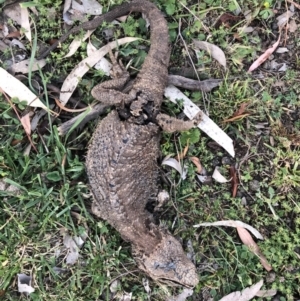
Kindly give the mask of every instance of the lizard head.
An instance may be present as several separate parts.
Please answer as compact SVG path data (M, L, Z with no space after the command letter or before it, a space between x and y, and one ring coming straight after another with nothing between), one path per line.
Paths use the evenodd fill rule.
M195 266L187 257L181 245L174 237L167 233L163 233L161 241L149 255L144 254L140 257L135 258L138 264L139 268L145 271L150 277L159 282L167 283L170 285L180 285L188 287L193 287L197 285L199 281Z

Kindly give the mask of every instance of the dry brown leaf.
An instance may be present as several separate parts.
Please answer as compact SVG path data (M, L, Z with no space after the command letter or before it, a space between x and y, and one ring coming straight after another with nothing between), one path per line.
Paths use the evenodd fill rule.
M176 156L176 159L179 160L183 160L181 159L185 158L186 155L189 147L189 140L186 146L183 151L184 152L182 152Z
M58 107L62 110L68 112L82 112L87 110L88 108L88 107L80 109L70 109L66 107L56 98L55 97L55 101Z
M235 37L233 38L239 41L243 40L242 39L239 33L234 33L233 37Z
M201 164L199 158L195 157L189 157L189 158L192 162L197 168L197 173L200 174L201 174L202 170L203 169Z
M234 166L230 166L230 170L229 168L231 180L232 186L232 197L234 197L235 198L237 193L238 181L237 174L236 170Z
M237 111L235 111L231 118L226 119L222 122L232 122L238 120L240 120L250 115L249 113L245 112L247 107L249 104L249 102L244 102L246 103L242 103Z
M251 72L260 66L264 61L268 59L271 54L275 51L278 46L280 42L281 36L281 34L279 34L279 37L276 43L270 48L266 50L264 54L263 54L252 64L247 72Z
M30 115L29 117L30 113L27 113L27 114L21 117L20 120L21 124L22 124L25 131L27 135L30 135L31 134L31 130Z
M218 19L215 24L215 28L217 28L217 29L222 25L227 28L229 28L236 24L241 18L241 16L236 16L232 14L228 13L223 13Z
M10 33L5 37L8 38L17 38L21 36L20 31L15 31Z
M287 134L287 138L291 143L291 144L295 146L299 146L300 144L300 135L295 133L293 134Z
M232 117L240 116L241 115L245 113L246 109L249 104L249 102L246 102L242 103L237 111L235 112L234 113Z
M271 271L272 270L272 266L270 265L265 257L261 252L258 246L252 238L252 237L249 232L245 229L241 227L237 227L238 234L241 240L253 253L259 257L260 261L263 266L267 271Z
M243 118L248 116L251 114L247 113L244 113L246 114L242 114L238 116L237 116L227 119L226 119L222 122L231 122L243 119Z

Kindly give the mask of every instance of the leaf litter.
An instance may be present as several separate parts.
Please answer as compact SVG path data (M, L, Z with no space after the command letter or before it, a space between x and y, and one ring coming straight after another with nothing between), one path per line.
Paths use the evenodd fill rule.
M226 299L227 300L240 300L238 301L245 300L249 300L251 299L247 299L256 289L257 291L258 284L255 285L240 292L235 292L237 293L234 297L234 299ZM239 235L244 238L240 240L244 240L246 245L248 244L251 247L253 247L253 242L247 236L245 239L245 233L241 233L243 232L244 228L237 227L237 230L240 232ZM283 16L279 24L283 24L282 26L287 24L289 21L289 17L287 13L287 16ZM261 294L267 294L267 292L265 291L258 291L256 296L261 296ZM178 301L185 300L185 299L188 295L187 294L185 298L183 294L183 299L172 299L172 301L174 300ZM76 239L74 237L73 242L77 245ZM213 57L219 61L217 58L212 55L212 51L210 51L210 52L212 56ZM224 66L225 68L226 66L226 58L225 60L225 66L220 62L220 64ZM275 48L276 43L275 43L272 48ZM274 293L274 290L272 293L270 290L269 294ZM225 300L224 298L220 299L223 301ZM289 24L292 24L293 19ZM70 243L69 246L70 246L74 243ZM287 1L291 3L293 2L291 1ZM73 245L72 249L75 246ZM243 230L241 230L239 229L243 229ZM71 249L71 247L68 248ZM266 59L268 58L267 56ZM242 115L241 113L240 116ZM246 232L249 234L247 231ZM131 294L130 297L131 299ZM239 297L237 296L240 295Z
M25 274L17 274L18 280L18 292L23 293L28 296L29 295L35 291L35 290L32 286L31 287L32 277Z

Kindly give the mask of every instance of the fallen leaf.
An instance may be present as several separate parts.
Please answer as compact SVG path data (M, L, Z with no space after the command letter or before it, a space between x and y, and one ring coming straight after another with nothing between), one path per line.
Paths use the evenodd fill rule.
M21 27L25 29L25 31L24 33L28 40L31 42L32 38L31 34L31 30L30 26L29 17L28 9L24 7L21 7L21 24L20 22Z
M40 107L48 111L48 108L41 102L39 98L26 87L23 83L7 72L7 71L0 67L0 76L1 80L0 84L0 88L11 97L15 97L19 99L21 101L26 101L27 105L33 107Z
M150 301L151 293L151 289L149 285L149 280L147 278L143 278L142 281L144 288L147 293L147 294Z
M111 283L109 288L111 293L116 293L120 287L120 282L117 278L117 280L115 280Z
M30 135L31 133L31 126L30 117L30 113L27 113L27 114L21 117L20 121L23 126L24 129L27 135Z
M287 71L288 67L286 63L282 63L284 64L278 69L278 72L283 72Z
M198 106L193 103L190 99L177 88L173 85L169 85L169 86L165 88L164 94L168 99L174 103L177 103L178 99L183 101L184 108L183 112L189 119L193 119L200 111L202 115L202 118L200 122L197 126L211 138L215 141L221 146L233 157L235 156L235 153L232 139L211 120L208 116L204 114L204 112L200 110Z
M250 115L249 113L244 113L246 114L242 114L238 116L237 116L227 119L223 120L223 122L232 122L236 121L241 120L246 117Z
M84 10L84 13L90 15L101 15L102 13L102 8L103 8L101 4L95 0L81 0L82 5Z
M271 54L275 51L278 46L280 42L281 34L279 34L279 37L276 43L270 48L266 50L264 54L261 55L250 67L247 72L251 72L260 66L264 61L268 59Z
M194 225L194 227L207 226L226 226L233 227L238 228L236 227L244 228L248 230L257 238L263 240L263 238L262 236L256 229L249 225L240 221L228 220L224 220L226 221L218 221L210 223L209 222L205 223L197 224L199 225Z
M260 261L263 266L267 271L271 271L272 270L272 266L270 265L265 257L261 252L258 246L254 241L249 233L246 229L239 227L237 227L237 231L241 240L249 249L251 251L259 257Z
M130 301L132 297L132 293L130 292L131 293L124 292L122 296L121 297L120 299L119 297L119 301Z
M180 175L183 180L186 178L186 172L184 167L183 169L180 163L180 162L173 158L167 157L162 161L161 165L165 165L169 166L173 168L177 171L178 171Z
M181 153L176 156L177 161L178 160L183 160L181 159L185 158L187 152L189 148L189 143L187 143L186 147L184 149Z
M224 52L217 46L213 44L203 41L201 41L193 40L194 45L199 49L205 50L206 51L215 59L226 69L226 58Z
M278 47L276 51L276 53L282 53L289 52L288 48L284 47Z
M69 270L67 269L66 269L58 267L54 266L56 267L52 267L54 268L52 269L54 272L55 273L58 275L65 273Z
M189 157L189 158L197 168L197 173L200 174L201 174L202 170L203 170L202 166L200 162L200 159L196 157Z
M61 104L61 103L57 98L53 98L55 99L55 102L60 109L67 112L83 112L90 108L91 107L88 107L80 109L70 109Z
M2 53L8 49L9 49L9 46L2 41L0 39L0 52L2 52Z
M250 300L255 297L257 292L259 291L263 284L263 280L260 280L259 282L241 291L237 291L230 294L220 299L219 301L246 301Z
M82 246L84 242L81 237L76 237L78 236L72 237L71 236L67 234L64 236L64 240L63 242L65 246L68 250L68 254L66 258L66 263L71 265L75 264L79 257L79 250L81 246Z
M245 27L247 26L245 26L239 29L240 34L241 33L250 33L254 31L255 29L253 27L249 26Z
M18 24L20 25L21 23L21 8L19 4L17 3L6 7L4 10L4 12L7 16Z
M240 19L241 21L241 16L236 16L232 14L228 13L223 13L218 19L215 24L215 28L217 28L217 29L222 25L227 28L229 28L236 24Z
M237 193L238 181L237 174L236 170L234 166L230 166L229 170L231 179L231 185L232 183L231 189L232 187L232 197L235 198Z
M264 298L274 296L277 294L277 290L273 289L269 289L271 290L261 290L256 293L256 296L259 297Z
M189 297L193 295L193 291L192 289L184 288L182 292L179 295L168 298L167 301L184 301Z
M204 184L208 185L212 183L212 178L211 176L203 175L197 175L199 174L196 175L199 181L203 184Z
M284 27L287 23L289 21L290 17L294 15L294 13L290 11L286 11L286 12L276 18L278 27L280 28Z
M112 67L112 64L104 57L98 61L94 67L97 70L101 70L108 76L110 75L110 71Z
M292 4L299 9L300 9L300 4L298 4L295 2L291 0L288 0L286 1Z
M112 70L112 63L111 63L104 57L102 57L94 66L94 67L96 70L100 70L104 72L106 74L104 75L110 76L111 68ZM87 55L89 56L93 54L97 49L91 42L90 40L87 46Z
M4 23L5 24L1 25L1 33L0 31L1 37L7 37L9 33L9 29L7 25Z
M29 71L33 72L43 68L46 64L46 60L44 59L38 60L34 59L33 64L31 70L29 70L30 60L31 59L25 59L27 60L23 60L17 63L12 64L9 69L9 71L11 71L15 73L21 73L25 74L29 73Z
M69 25L73 25L74 21L78 21L79 20L84 21L84 20L86 17L83 6L78 3L78 2L71 0L66 0L64 3L63 15L63 19L65 23Z
M92 30L88 30L81 39L79 39L77 38L72 41L69 47L69 52L62 58L65 58L70 57L76 53L77 49L81 46L83 41L84 41L88 38L89 38L91 34L96 30L94 29ZM89 54L88 55L89 57Z
M245 102L243 103L242 103L237 111L236 110L232 116L233 117L239 116L245 113L247 106L248 108L249 102Z
M289 32L294 33L298 28L298 27L295 20L293 18L289 23L289 28L288 26Z
M31 282L32 278L31 276L27 276L26 274L17 274L18 278L18 292L23 293L24 293L28 296L30 294L36 290L31 286Z
M67 77L64 82L61 89L60 98L61 103L64 105L67 103L72 94L76 88L80 80L84 75L85 73L89 71L90 67L94 66L104 55L108 53L109 49L113 49L121 45L132 42L137 40L138 38L126 37L109 43L93 53L91 56L89 56L83 60L77 65L74 68Z
M19 38L21 36L20 31L16 31L12 32L7 35L6 34L6 38Z
M216 166L213 173L212 178L219 183L226 183L231 181L231 179L227 180L220 172L218 168L220 167Z

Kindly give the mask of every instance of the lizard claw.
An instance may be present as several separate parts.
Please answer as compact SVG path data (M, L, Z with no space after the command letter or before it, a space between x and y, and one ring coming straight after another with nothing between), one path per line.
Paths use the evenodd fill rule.
M111 76L115 79L121 78L124 77L129 77L128 71L126 69L123 64L121 60L117 61L118 52L114 53L116 54L114 55L111 48L109 46L109 53L110 59L112 63Z

